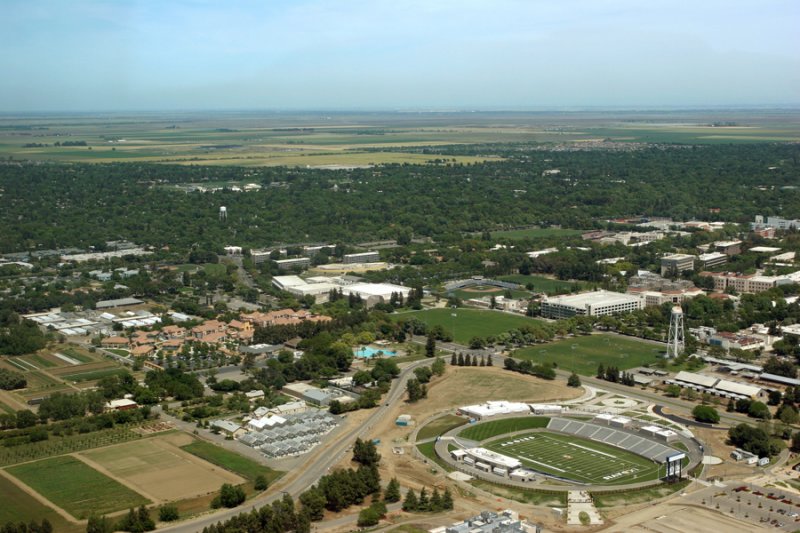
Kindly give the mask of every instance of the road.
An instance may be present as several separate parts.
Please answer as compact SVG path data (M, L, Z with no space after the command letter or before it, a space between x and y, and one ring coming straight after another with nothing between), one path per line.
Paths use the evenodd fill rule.
M356 438L367 438L372 427L390 411L392 405L403 399L406 381L413 376L413 370L418 367L431 364L433 359L426 359L412 363L401 371L384 400L384 404L377 408L361 425L338 437L337 441L321 449L324 453L317 453L299 470L292 472L274 484L266 493L255 498L244 505L233 509L227 509L204 515L158 530L176 533L194 533L208 526L228 519L238 514L259 508L280 498L286 493L296 497L313 485L348 453ZM357 519L354 514L352 520Z
M698 422L693 420L666 413L663 412L664 406L660 405L655 405L653 411L658 415L683 425L699 427L714 430L725 430L728 428L718 427L711 424Z

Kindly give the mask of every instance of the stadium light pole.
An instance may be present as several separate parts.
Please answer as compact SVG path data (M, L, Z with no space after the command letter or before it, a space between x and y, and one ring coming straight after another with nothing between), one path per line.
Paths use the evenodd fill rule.
M457 307L456 305L452 305L451 308L452 309L451 316L451 321L453 336L453 342L455 342L456 336L455 323L455 319L457 315L456 311Z

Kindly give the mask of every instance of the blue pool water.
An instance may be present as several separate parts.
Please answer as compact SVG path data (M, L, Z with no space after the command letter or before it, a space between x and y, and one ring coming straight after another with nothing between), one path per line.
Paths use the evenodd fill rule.
M359 358L371 358L379 351L381 351L385 357L392 357L398 354L397 352L386 349L377 349L372 347L364 346L366 347L354 348L353 352L355 356Z

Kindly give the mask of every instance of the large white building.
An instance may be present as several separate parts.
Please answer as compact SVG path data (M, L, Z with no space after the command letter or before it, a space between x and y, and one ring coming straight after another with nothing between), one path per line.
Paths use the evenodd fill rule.
M409 295L411 288L399 285L384 283L353 283L341 277L328 277L320 276L303 279L298 276L275 276L271 282L276 288L289 292L299 297L310 295L314 297L317 302L323 302L327 300L331 290L341 291L343 296L347 297L351 294L361 297L369 307L381 302L388 303L393 293L400 294L405 300Z
M767 216L766 221L762 215L757 215L754 222L751 224L751 228L755 230L766 228L773 228L783 230L788 230L794 228L800 228L800 219L786 219L779 217Z
M572 295L553 297L545 297L541 303L541 312L543 317L558 319L571 317L576 315L595 316L613 315L626 313L644 308L644 299L640 296L601 290Z

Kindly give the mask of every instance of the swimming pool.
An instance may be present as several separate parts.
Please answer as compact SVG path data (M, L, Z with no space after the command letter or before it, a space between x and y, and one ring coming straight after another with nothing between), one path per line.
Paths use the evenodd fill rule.
M370 358L374 357L377 352L382 352L382 355L388 357L393 357L397 355L396 351L385 349L379 349L368 346L361 346L363 347L353 349L354 355L359 358Z

